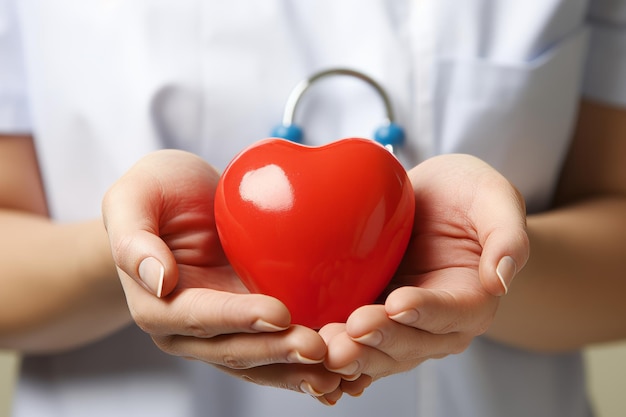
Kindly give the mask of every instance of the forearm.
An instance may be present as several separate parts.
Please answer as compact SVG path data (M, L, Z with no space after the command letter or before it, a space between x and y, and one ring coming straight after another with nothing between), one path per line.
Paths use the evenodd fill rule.
M487 335L499 341L527 349L546 351L560 351L580 348L588 344L613 340L626 337L626 304L623 299L626 289L626 197L591 199L527 218L531 248L531 254L529 262L516 279L508 295L503 297L497 315Z
M100 221L94 221L77 224L56 224L42 216L0 209L0 263L2 270L0 277L0 347L14 349L24 352L38 353L62 350L85 344L117 330L131 321L111 257L105 230Z

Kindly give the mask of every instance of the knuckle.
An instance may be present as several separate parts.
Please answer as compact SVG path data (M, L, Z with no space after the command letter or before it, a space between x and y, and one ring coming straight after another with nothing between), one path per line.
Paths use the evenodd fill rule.
M479 336L487 332L493 322L494 319L496 314L496 310L494 309L491 313L486 316L481 320L479 320L472 334L472 336Z
M488 330L490 326L492 321L490 320L486 320L482 322L478 325L478 326L473 333L473 336L479 336L483 334Z
M153 336L152 339L155 344L159 349L168 354L176 356L180 356L179 350L178 350L175 336Z
M207 319L202 313L205 309L206 299L202 298L201 293L192 293L191 297L186 302L187 306L184 311L180 311L178 317L176 318L177 326L184 329L186 334L199 338L211 338L220 334L219 329L214 329Z
M236 370L240 370L252 368L255 365L250 361L236 355L228 354L230 355L224 355L222 361L222 365L228 368Z
M434 333L443 335L455 332L459 327L459 322L456 320L450 320L452 321L447 321L442 323L437 329L435 329Z
M143 331L146 333L151 334L155 333L155 329L151 319L149 315L140 310L135 309L131 307L130 310L131 316L136 325Z
M461 335L458 339L456 343L451 344L450 354L459 354L465 351L469 346L473 338L474 337L469 337Z
M182 326L187 329L186 333L193 336L197 338L201 338L206 339L214 337L218 334L212 329L209 329L201 318L194 314L190 314L186 319Z
M404 348L399 349L392 357L396 362L414 361L419 360L427 356L431 353L429 348L426 343L414 342L405 345Z
M135 245L135 237L131 234L125 234L120 236L116 239L111 240L111 252L116 264L120 265L124 265L129 256L129 254L133 253L133 249Z

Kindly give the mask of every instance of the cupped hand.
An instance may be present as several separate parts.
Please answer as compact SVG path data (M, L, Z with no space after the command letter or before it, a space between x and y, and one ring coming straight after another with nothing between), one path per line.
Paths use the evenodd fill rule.
M281 302L273 298L248 292L231 268L220 246L213 215L213 198L219 175L211 166L198 157L182 151L167 150L153 153L143 158L109 189L103 201L103 216L113 255L131 314L137 325L151 336L158 347L170 354L199 360L212 364L229 373L262 384L303 391L316 396L337 391L341 377L326 370L321 364L326 354L326 344L316 331L300 326L290 326L290 313Z
M412 369L427 359L438 358L464 351L473 338L487 330L497 310L499 297L506 293L515 275L526 263L529 253L529 242L526 234L524 201L517 190L493 168L475 157L457 154L433 157L408 172L416 195L416 209L413 233L403 260L385 295L384 304L364 306L354 311L345 324L329 324L319 331L329 347L325 367L351 379L363 374L375 379ZM342 386L349 390L350 381L343 381Z

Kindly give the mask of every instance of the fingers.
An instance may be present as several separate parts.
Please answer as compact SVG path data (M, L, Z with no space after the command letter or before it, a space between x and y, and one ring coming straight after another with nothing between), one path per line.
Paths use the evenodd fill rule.
M346 380L344 376L341 380L339 387L333 391L316 398L323 404L331 406L336 404L340 400L344 393L353 397L357 397L363 394L364 390L372 384L373 378L368 375L362 374L355 380ZM339 375L333 372L332 374Z
M372 384L373 380L371 376L364 373L359 376L356 380L350 380L342 379L341 383L340 388L342 392L354 397L360 396L364 391L367 388Z
M224 335L206 339L178 335L170 336L153 336L155 343L164 351L172 355L192 358L231 369L248 369L265 365L281 363L310 365L321 363L326 355L326 346L317 333L305 327L299 326L293 326L281 332L251 334L247 333Z
M156 344L167 353L203 361L214 365L225 372L257 384L281 388L305 393L317 398L324 404L333 405L339 398L334 399L340 386L341 376L335 373L330 372L320 365L326 353L326 346L317 333L310 329L299 326L293 326L287 330L273 333L223 335L208 339L180 336L153 337ZM323 397L326 393L330 395L328 400Z
M257 384L282 388L309 394L323 404L329 406L335 405L340 399L344 393L353 396L360 396L367 387L371 385L373 379L368 375L361 375L347 381L342 375L328 370L320 363L316 364L300 361L296 363L277 363L243 369L235 369L231 366L217 366L222 370L230 374ZM291 337L299 337L294 332Z
M324 363L325 367L330 370L333 374L341 376L341 382L338 388L334 392L330 392L318 398L319 401L327 405L334 405L341 397L345 393L351 396L356 397L360 396L364 391L368 387L372 384L373 378L369 375L359 372L355 374L350 373L351 369L346 370L340 368L345 368L354 361L357 360L361 350L354 341L349 347L352 354L345 355L343 362L341 356L337 361L331 360L329 362L330 343L337 337L345 338L345 324L341 323L331 323L322 328L319 333L329 348ZM340 342L334 345L341 351L342 347ZM330 369L334 366L340 371Z
M329 370L350 377L367 373L375 379L394 373L404 372L415 367L428 358L441 357L464 350L471 339L466 334L455 332L439 335L397 323L389 319L383 306L371 305L360 308L351 315L346 326L346 331L327 331L323 337L327 338L328 352L325 364Z
M467 336L462 331L448 331L437 333L429 331L423 328L399 323L389 318L384 306L373 305L363 307L353 313L346 326L346 332L354 341L383 351L394 360L401 362L460 352L467 347Z
M355 378L359 378L363 375L369 375L375 380L389 375L406 371L413 368L427 358L422 356L411 361L400 361L396 360L381 349L367 346L352 339L347 333L344 332L337 335L331 339L328 345L328 353L324 365L331 371L342 375L349 380Z
M437 279L425 280L423 285L434 288L424 288L409 286L398 288L388 296L385 305L369 305L361 307L351 314L345 325L330 325L320 329L320 335L326 340L328 351L325 364L329 370L342 374L346 380L362 374L371 375L374 380L393 373L403 372L413 368L429 358L437 358L462 352L475 336L486 331L492 320L498 305L499 299L487 293L476 280L472 270L455 268L437 274ZM448 290L446 282L456 282L458 286ZM446 278L444 274L454 274L453 278Z
M421 329L434 334L442 334L456 332L468 333L474 336L484 333L492 321L498 306L498 299L487 294L483 291L473 290L469 288L451 289L432 289L407 286L393 291L388 297L385 304L386 313L389 318L401 324ZM470 282L474 280L470 276L465 280Z
M322 403L326 405L334 405L339 399L342 393L340 389L341 379L340 375L330 372L324 368L322 364L314 365L284 364L274 364L246 369L233 369L225 367L217 367L229 374L260 385L268 386L290 390L307 394L317 399Z
M274 298L257 294L236 294L203 288L190 288L175 292L166 299L159 299L146 292L143 287L131 278L121 272L123 285L129 301L129 307L133 318L140 328L151 335L158 347L169 354L201 360L205 362L235 369L242 369L276 363L290 363L311 364L321 362L326 354L326 345L319 335L313 330L300 326L289 327L290 315L284 304Z
M143 287L125 273L120 272L120 278L126 294L130 312L138 326L151 335L161 336L175 334L204 338L208 338L223 334L243 332L247 333L280 331L286 329L290 323L290 315L288 309L278 300L267 296L255 294L239 294L203 288L189 288L174 293L166 299L159 299L146 292Z

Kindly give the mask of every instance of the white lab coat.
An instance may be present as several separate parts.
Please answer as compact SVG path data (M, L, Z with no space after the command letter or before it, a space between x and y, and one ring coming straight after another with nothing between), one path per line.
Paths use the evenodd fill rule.
M626 61L620 50L620 31L608 25L591 34L590 27L611 19L625 22L624 1L601 1L590 6L583 0L502 1L492 0L302 0L298 1L106 0L0 0L0 130L34 132L52 216L61 222L97 217L103 192L141 156L162 146L193 150L221 169L244 146L266 136L281 119L284 102L295 83L317 70L339 66L360 69L379 81L389 92L399 120L409 136L400 158L407 167L440 152L465 152L475 154L497 167L523 192L531 210L541 210L548 205L569 140L583 81L589 95L619 103L626 103L626 88L613 67ZM483 416L590 416L580 353L541 355L508 348L478 337L463 354L426 362L415 371L378 381L359 399L345 399L330 410L301 394L260 387L225 376L208 365L172 358L155 348L149 338L133 326L98 343L63 354L25 359L15 404L15 416L249 416ZM347 136L369 136L383 117L382 105L371 89L357 81L338 77L322 82L307 93L296 116L312 145ZM584 71L588 43L594 45L589 63Z

